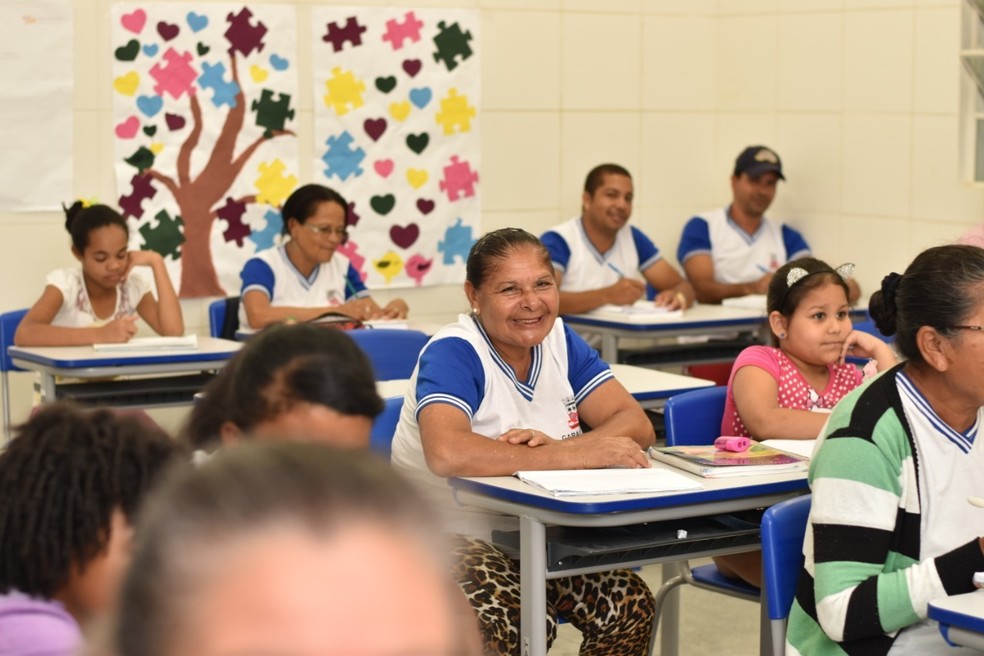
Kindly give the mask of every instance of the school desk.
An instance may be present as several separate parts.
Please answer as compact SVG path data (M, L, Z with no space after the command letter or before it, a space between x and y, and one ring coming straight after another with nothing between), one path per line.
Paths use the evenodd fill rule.
M197 349L97 352L90 346L56 347L8 347L8 353L17 367L40 373L43 398L47 403L65 396L86 403L120 406L133 405L144 407L174 405L191 403L194 393L199 391L211 372L222 368L241 346L238 342L209 337L199 336ZM59 378L76 379L76 382L59 383Z
M978 590L973 592L947 597L930 602L928 609L928 617L939 622L939 628L943 637L950 645L967 647L984 652L984 590Z
M523 655L542 656L546 654L545 588L547 579L662 562L664 581L676 574L675 561L759 549L758 531L718 526L711 516L768 506L808 492L806 472L714 479L704 479L653 461L652 466L670 468L704 484L703 490L652 495L647 494L555 497L513 477L449 478L457 503L518 517L520 526L517 543L520 556L521 594L521 642ZM660 624L662 634L660 655L676 656L679 631L679 595L671 594L666 600ZM771 640L768 616L763 612L760 633L763 653L768 653ZM681 538L677 527L688 529L687 535Z

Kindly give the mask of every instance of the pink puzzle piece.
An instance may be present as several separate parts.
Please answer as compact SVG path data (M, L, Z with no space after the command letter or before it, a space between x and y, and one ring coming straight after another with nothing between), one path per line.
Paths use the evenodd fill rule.
M365 281L369 273L364 269L365 259L358 251L358 245L354 240L350 239L336 249L338 252L346 256L355 270L359 273L361 280Z
M162 57L165 65L159 60L150 70L150 74L157 82L154 87L155 93L162 97L165 92L171 95L174 99L178 99L184 94L193 95L195 91L194 83L198 76L198 73L191 64L192 56L191 52L178 53L172 48L168 48Z
M405 268L406 275L415 281L416 286L421 286L424 278L430 272L433 263L433 259L429 259L418 253L413 255L406 261Z
M444 179L440 181L439 186L441 190L446 192L449 200L457 201L462 193L467 197L475 196L474 184L478 182L479 177L477 172L472 171L468 162L460 162L458 156L452 156L450 165L443 167Z
M412 11L406 13L402 23L392 18L386 22L386 31L382 38L385 41L389 41L394 51L402 48L404 41L408 39L412 42L417 43L420 39L420 31L424 24L417 19Z

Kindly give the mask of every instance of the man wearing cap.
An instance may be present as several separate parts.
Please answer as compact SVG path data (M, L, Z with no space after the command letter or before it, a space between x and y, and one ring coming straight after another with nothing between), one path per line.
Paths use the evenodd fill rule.
M778 180L785 180L779 156L770 148L759 145L745 148L737 158L731 181L733 200L729 206L694 217L684 227L677 255L696 293L697 300L703 303L719 303L725 298L766 293L774 271L788 261L812 254L802 234L787 225L773 223L764 215L776 195ZM854 279L848 281L852 302L860 292Z
M587 176L582 197L582 214L552 228L540 237L549 252L556 274L560 295L560 314L573 314L587 312L606 304L631 305L644 296L647 282L657 290L654 303L671 310L688 308L694 301L693 289L678 271L663 258L659 250L642 231L629 225L634 195L631 174L618 164L602 164L592 169Z

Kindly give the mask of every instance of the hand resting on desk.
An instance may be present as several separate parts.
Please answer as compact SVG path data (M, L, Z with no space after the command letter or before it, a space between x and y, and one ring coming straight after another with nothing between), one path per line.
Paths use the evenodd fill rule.
M532 429L516 428L508 431L496 439L516 445L524 444L529 447L548 447L568 449L566 456L574 455L580 460L580 464L576 464L571 468L582 469L619 467L632 468L646 468L650 466L649 460L636 441L628 437L602 436L588 434L561 440L555 439L540 431Z

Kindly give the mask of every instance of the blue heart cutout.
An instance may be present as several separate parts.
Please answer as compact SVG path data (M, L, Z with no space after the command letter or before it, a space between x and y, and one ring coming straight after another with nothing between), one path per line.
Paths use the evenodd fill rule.
M410 100L418 109L422 109L429 103L432 98L432 92L430 88L424 87L422 88L415 88L410 90L409 95Z
M162 109L163 103L163 99L159 96L148 96L140 95L136 101L136 105L141 112L148 117L153 117Z

